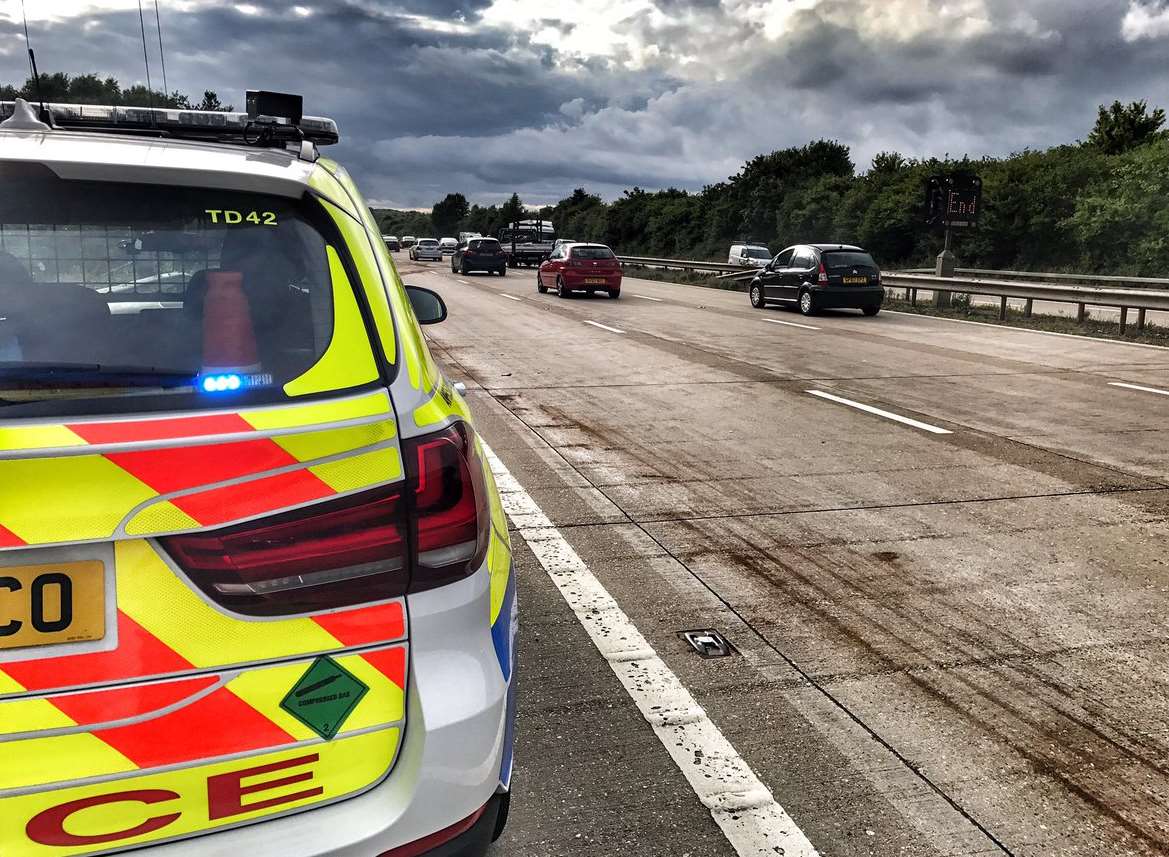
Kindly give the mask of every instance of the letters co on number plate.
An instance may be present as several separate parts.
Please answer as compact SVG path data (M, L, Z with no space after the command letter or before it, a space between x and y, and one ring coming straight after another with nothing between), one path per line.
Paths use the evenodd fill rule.
M81 561L36 566L0 567L0 650L26 647L45 646L101 639L105 633L105 604L104 565L99 561Z

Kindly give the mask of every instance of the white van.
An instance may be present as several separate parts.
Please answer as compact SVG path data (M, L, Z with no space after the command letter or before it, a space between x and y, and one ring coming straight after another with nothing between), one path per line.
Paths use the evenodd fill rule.
M762 268L772 259L773 255L766 246L754 244L733 244L730 249L728 257L728 264Z

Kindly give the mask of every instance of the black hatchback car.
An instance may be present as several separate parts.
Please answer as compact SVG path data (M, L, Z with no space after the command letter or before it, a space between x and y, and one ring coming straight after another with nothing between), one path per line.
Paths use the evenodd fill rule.
M474 270L481 270L505 276L507 272L507 256L500 242L496 238L472 237L461 242L451 256L451 270L465 275Z
M868 252L858 246L838 244L809 244L790 247L780 252L751 281L749 293L752 306L760 309L771 303L797 307L803 315L812 315L823 309L856 308L871 316L876 315L882 306L884 295L879 267Z

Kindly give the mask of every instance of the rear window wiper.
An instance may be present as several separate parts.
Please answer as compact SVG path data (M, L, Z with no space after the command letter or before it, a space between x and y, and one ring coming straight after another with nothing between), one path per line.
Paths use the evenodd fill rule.
M113 387L139 387L166 388L194 386L198 371L168 369L145 365L108 365L88 363L0 363L0 388L26 389Z

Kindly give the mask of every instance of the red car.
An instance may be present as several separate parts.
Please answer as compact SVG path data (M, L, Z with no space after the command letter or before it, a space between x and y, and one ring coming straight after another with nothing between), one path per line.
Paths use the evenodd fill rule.
M575 291L587 291L592 294L601 291L607 292L610 298L619 298L622 278L622 266L609 246L599 244L577 243L561 245L554 250L549 258L540 265L537 275L538 292L544 293L553 288L561 298L565 298Z

